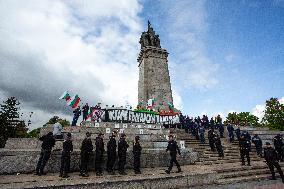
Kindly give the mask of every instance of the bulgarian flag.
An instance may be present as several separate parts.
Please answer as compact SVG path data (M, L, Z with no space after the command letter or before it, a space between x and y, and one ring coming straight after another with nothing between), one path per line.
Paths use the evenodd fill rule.
M67 101L71 100L71 97L68 92L69 91L65 91L61 96L59 99L65 99Z
M149 99L147 105L148 108L150 108L154 106L154 104L155 100L153 99Z
M167 103L170 109L173 110L174 110L174 105L169 102Z
M76 108L81 100L80 99L78 95L76 95L71 98L70 99L67 103L67 105L73 107L71 108Z

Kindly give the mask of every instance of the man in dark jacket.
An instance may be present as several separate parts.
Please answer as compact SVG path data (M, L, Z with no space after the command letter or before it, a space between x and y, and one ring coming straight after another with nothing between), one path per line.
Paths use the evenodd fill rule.
M205 138L204 133L205 135L205 130L204 126L200 126L199 129L199 134L200 138L199 136L200 140L200 143L204 144L205 142Z
M258 156L262 157L262 141L258 135L256 134L255 134L252 139L252 144L253 142L256 148L256 151Z
M245 161L244 158L246 155L247 161L248 164L246 165L250 166L250 159L249 154L250 148L250 144L248 143L251 143L247 140L246 139L244 135L241 135L239 143L240 149L240 153L242 161L242 165L245 165Z
M176 159L177 152L180 156L181 155L180 150L178 146L176 141L174 140L173 135L169 135L169 140L168 145L166 151L167 153L169 150L170 154L170 158L171 157L170 161L170 165L168 169L168 170L164 171L168 174L170 174L171 171L173 166L173 163L175 163L178 169L178 172L181 172L181 169L179 164L177 160Z
M231 143L234 142L234 128L231 123L228 123L227 128L227 129L229 136L229 140Z
M215 151L215 147L214 134L214 129L210 128L208 131L208 137L209 145L211 149L211 151Z
M81 114L81 110L79 105L73 112L74 116L73 115L73 120L71 126L76 126L78 119Z
M117 146L115 136L116 138L115 133L111 133L113 134L109 137L109 140L107 144L107 169L108 173L112 174L116 174L114 172L114 166L116 159L116 150Z
M214 142L220 158L221 156L223 159L224 155L223 148L220 137L219 136L217 133L214 133Z
M103 158L104 148L103 135L104 134L100 133L99 133L97 138L96 136L96 144L95 142L96 148L95 153L96 151L95 158L95 166L96 174L97 176L101 176L103 175L102 168Z
M284 145L282 136L279 134L277 134L273 139L275 150L277 151L279 160L282 162L284 159Z
M236 135L236 136L239 142L240 138L241 132L239 125L235 131Z
M126 153L129 146L125 139L126 135L123 133L122 132L120 139L118 143L118 157L119 161L118 162L119 170L119 174L124 175L128 174L125 171L126 157Z
M283 184L284 183L284 179L283 172L278 162L278 155L275 149L271 146L269 142L266 142L266 147L264 149L264 157L269 168L272 175L272 179L275 180L276 180L274 169L275 166L277 169L282 179Z
M73 146L71 138L71 133L67 133L66 138L63 143L63 147L61 159L61 163L60 174L59 176L65 178L69 178L68 173L70 169L70 155L73 150Z
M133 148L134 162L134 170L135 174L141 174L140 167L140 160L142 148L139 141L141 139L139 138L141 137L137 136L136 135L135 140L133 144Z
M87 115L88 117L89 107L87 102L83 107L82 109L83 111L82 110L83 114L83 121L86 121Z
M88 131L86 134L86 138L83 140L81 148L81 161L80 172L80 176L87 177L89 176L87 172L88 171L87 168L90 155L92 153L93 149L93 145L91 139L91 135Z
M41 176L43 173L44 168L50 157L52 148L55 144L55 140L52 132L47 133L49 134L43 136L38 139L41 141L42 141L41 150L40 156L36 167L36 175Z

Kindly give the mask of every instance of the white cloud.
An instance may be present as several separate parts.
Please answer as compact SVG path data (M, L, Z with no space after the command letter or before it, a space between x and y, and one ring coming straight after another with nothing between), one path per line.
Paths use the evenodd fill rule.
M40 124L49 119L51 115L63 114L66 108L57 98L67 89L73 94L79 94L83 101L94 105L99 101L106 104L124 105L126 100L135 105L137 101L138 68L136 59L139 52L139 36L142 29L138 15L142 7L136 0L108 1L43 1L39 2L35 1L0 1L0 8L0 53L0 61L1 65L0 78L0 92L4 93L3 100L8 96L17 96L27 111L34 109L35 124ZM70 111L65 112L71 116Z
M256 105L252 110L252 114L258 117L260 121L261 121L264 116L265 106L266 105Z
M257 105L253 108L251 112L252 112L252 114L258 117L260 121L261 121L265 114L265 104L260 104L258 105ZM284 104L284 97L283 97L279 99L277 100L282 104Z
M218 80L216 74L219 68L218 64L212 62L206 53L205 47L206 43L204 37L208 29L209 24L208 24L206 19L207 17L206 10L205 1L184 0L182 1L172 1L166 5L166 9L169 10L168 26L170 39L172 42L175 49L175 58L176 58L174 63L170 61L170 63L174 71L173 76L177 82L181 83L183 87L188 87L192 88L205 89L211 88L218 84Z

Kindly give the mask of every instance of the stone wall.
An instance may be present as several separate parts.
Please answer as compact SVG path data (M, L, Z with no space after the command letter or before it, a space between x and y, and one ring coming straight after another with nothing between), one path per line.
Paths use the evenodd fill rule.
M39 159L40 150L28 149L16 150L2 149L0 152L0 174L28 173L34 172L38 157ZM141 167L163 167L168 166L169 162L169 154L165 152L165 149L146 149L142 151L141 160ZM182 166L183 165L192 164L199 159L198 154L190 149L182 149L182 156L178 158ZM53 151L50 159L46 167L46 171L51 172L58 172L60 165L61 151ZM72 153L71 158L71 171L79 171L80 151L77 150ZM133 164L133 155L130 149L127 153L127 161L126 168L132 168ZM90 160L89 166L91 170L94 170L94 158L95 160L94 153ZM106 162L106 157L104 157L104 162Z

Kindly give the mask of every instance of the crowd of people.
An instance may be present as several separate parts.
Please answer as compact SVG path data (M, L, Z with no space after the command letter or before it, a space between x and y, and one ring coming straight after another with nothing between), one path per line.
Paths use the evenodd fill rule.
M247 166L251 166L250 157L251 143L254 143L257 155L264 158L272 174L272 179L275 179L274 167L277 169L284 183L284 175L278 162L284 161L284 145L282 136L279 134L273 138L274 149L268 141L264 148L260 137L256 133L253 137L245 130L241 131L240 127L228 121L225 127L219 114L216 118L209 119L205 114L201 120L198 116L195 119L180 115L180 120L181 128L185 129L185 132L189 133L203 144L206 144L205 133L207 130L208 134L208 143L212 151L217 151L220 158L224 158L224 153L221 138L225 138L224 131L226 126L228 133L228 141L232 143L235 141L235 136L239 144L240 154L242 165L245 165L245 157L247 162ZM109 140L107 144L107 154L106 171L110 174L115 174L115 163L118 158L118 168L119 174L125 175L126 153L129 146L126 140L126 136L124 133L120 134L119 142L116 142L116 132L109 135ZM43 136L38 140L42 141L42 147L40 155L36 168L36 175L40 175L44 174L43 170L51 154L52 149L55 144L55 139L62 139L63 137L60 124L56 123L54 126L54 131ZM86 138L82 141L81 150L80 175L83 177L88 177L88 163L94 148L91 138L91 134L87 131ZM61 159L60 176L66 178L70 169L70 159L73 148L71 133L67 133L64 139ZM100 176L103 175L103 155L105 152L104 137L104 133L99 133L95 141L95 165L96 175ZM175 162L179 172L181 172L181 168L176 158L177 154L181 154L179 147L173 135L169 135L168 145L166 151L169 151L170 155L170 166L166 171L169 175ZM140 160L142 148L140 144L140 137L136 135L133 144L133 167L135 174L141 174L140 165Z
M227 121L226 126L228 133L229 142L234 142L236 138L239 143L240 154L242 165L245 165L245 157L247 162L247 166L251 166L250 158L251 146L252 142L255 146L256 152L258 156L264 158L270 170L272 175L272 179L275 179L274 167L276 167L284 183L284 178L283 173L280 166L278 162L282 162L284 159L284 145L282 136L279 134L274 137L273 140L275 150L269 142L265 142L265 146L263 149L263 144L261 138L256 133L253 137L245 130L241 132L240 126L232 122ZM218 151L219 157L224 158L224 153L221 138L225 138L224 134L225 128L224 124L220 115L214 118L212 117L209 122L208 116L204 115L201 119L199 116L194 118L187 116L180 115L180 128L186 129L185 132L189 133L203 144L205 143L205 133L208 129L208 143L212 151Z

